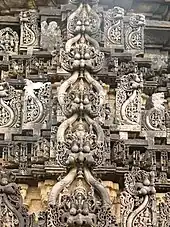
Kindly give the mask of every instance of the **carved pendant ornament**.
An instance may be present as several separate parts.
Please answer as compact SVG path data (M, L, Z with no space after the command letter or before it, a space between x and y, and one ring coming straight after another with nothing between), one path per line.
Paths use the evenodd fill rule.
M99 50L99 44L91 37L98 29L100 25L100 21L97 14L91 9L90 5L81 3L77 9L68 19L68 30L74 37L68 40L65 46L65 49L61 50L61 63L63 68L72 74L66 81L62 83L58 90L58 102L67 119L62 122L57 131L57 143L56 158L58 165L65 166L68 170L68 174L52 188L49 198L49 207L47 221L47 225L53 227L57 221L58 226L113 226L115 221L111 214L110 205L110 198L105 188L98 180L94 178L91 171L93 167L100 164L102 160L104 141L104 133L96 118L99 114L102 108L104 101L104 92L102 86L90 75L101 69L104 60L104 56ZM93 25L91 22L92 18L94 21Z

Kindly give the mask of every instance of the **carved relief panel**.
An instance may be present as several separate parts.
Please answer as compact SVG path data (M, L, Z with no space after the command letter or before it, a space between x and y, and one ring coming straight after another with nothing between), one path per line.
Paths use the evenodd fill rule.
M134 227L140 224L141 227L145 227L147 222L148 227L149 226L154 227L156 224L156 191L154 185L154 173L152 172L146 172L142 170L139 170L135 169L137 170L133 170L125 175L125 190L121 193L120 197L121 205L121 226L124 227Z
M2 82L1 84L0 82L0 123L1 133L4 133L5 135L5 139L10 138L12 132L20 130L21 126L21 114L22 103L21 101L22 91L17 90L12 86L8 86L10 85L6 82Z
M0 30L0 53L2 50L2 52L10 54L18 54L19 46L19 37L16 31L15 32L12 28L8 27L6 27Z
M134 69L134 72L130 73L127 72L122 69L122 73L119 77L118 81L118 85L116 91L116 117L117 125L118 123L120 129L126 131L138 131L140 130L141 118L141 90L143 86L143 77L141 73L137 71L136 65ZM135 66L134 65L133 63L127 63L127 66L131 67ZM122 63L122 68L125 66L126 64L125 62L123 65ZM131 68L128 69L133 71L133 69Z
M50 112L49 107L50 109L51 95L51 83L47 83L49 82L43 84L42 82L33 83L32 81L27 79L26 82L25 90L24 103L24 112L25 114L23 116L23 128L29 128L34 125L36 124L40 124L38 125L41 126L39 129L43 127L47 127L47 119L49 123Z
M105 12L104 17L104 26L105 42L104 40L105 47L123 48L124 46L124 20L123 22L124 14L124 9L119 7L114 7L113 9L109 9L109 10Z
M21 12L20 15L21 32L20 39L20 48L22 49L26 49L26 51L28 47L33 48L39 48L39 36L38 19L38 14L36 10L32 9L33 10L25 11Z
M49 52L54 51L55 48L62 43L61 30L57 22L55 21L50 21L48 24L47 21L42 21L41 24L41 40L40 44L41 46L44 50L48 50Z
M124 24L124 25L125 45L125 47L124 45L126 51L129 51L136 54L144 54L144 34L145 16L142 14L134 14L134 13L129 15L129 19L127 23Z

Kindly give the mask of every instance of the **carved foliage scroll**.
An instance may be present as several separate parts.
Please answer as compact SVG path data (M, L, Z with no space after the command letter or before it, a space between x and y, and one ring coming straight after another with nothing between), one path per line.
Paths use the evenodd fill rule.
M24 113L25 111L24 118L24 124L31 123L44 123L45 120L49 113L48 111L49 109L51 97L51 84L49 83L44 83L44 84L41 82L33 83L32 81L28 80L26 80L25 92L24 105Z
M0 127L3 128L8 127L19 128L21 125L21 92L17 90L14 89L14 87L8 85L8 83L4 82L2 83L0 83Z
M132 14L131 16L130 14L129 22L127 23L125 23L125 49L129 51L136 52L136 54L139 54L144 53L144 30L145 20L145 16L141 14Z
M124 72L124 75L121 75L119 80L118 81L118 85L116 93L116 114L117 124L122 125L122 129L123 129L123 125L125 126L127 125L132 126L130 130L140 130L141 114L141 89L143 86L143 77L141 73L136 71L136 73L134 70L134 73L128 73Z
M39 36L38 19L38 14L36 10L28 10L30 11L25 11L20 13L20 18L21 30L20 43L20 47L23 48L31 47L38 48L39 44Z
M104 13L104 43L105 47L110 47L114 49L118 49L119 48L124 49L125 53L127 51L132 53L136 55L137 54L143 54L144 52L144 32L145 20L145 16L141 14L136 14L134 13L127 16L127 14L125 17L125 12L123 8L117 7L112 8L114 9L110 9Z
M170 194L169 192L165 194L164 201L159 204L159 227L165 227L169 226L170 218Z
M138 226L139 222L141 227L145 227L147 222L147 225L152 227L155 226L156 222L156 201L155 197L156 191L154 185L154 176L153 172L146 172L142 170L136 170L133 170L125 175L125 190L121 193L120 197L121 203L121 217L122 215L121 226L124 227L133 227Z
M104 16L105 24L104 28L105 38L105 46L108 47L113 47L111 46L119 47L123 47L124 43L124 35L123 31L124 31L123 25L124 9L123 9L119 7L114 7L113 9L109 9L109 10L105 12L105 18Z
M0 226L4 227L8 226L19 227L28 227L29 225L29 217L27 213L26 209L22 204L22 199L19 188L16 183L13 183L14 177L9 171L5 170L1 170L0 173Z
M164 104L166 101L164 97L164 93L154 93L151 98L148 98L148 100L146 104L146 110L143 111L143 125L146 130L160 131L165 130L165 108Z

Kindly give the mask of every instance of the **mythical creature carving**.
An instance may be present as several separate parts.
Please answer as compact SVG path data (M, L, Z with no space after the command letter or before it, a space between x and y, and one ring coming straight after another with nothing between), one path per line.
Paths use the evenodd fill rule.
M58 22L52 21L51 21L48 25L46 21L42 21L44 22L41 22L41 47L44 49L46 49L51 52L51 50L52 52L58 43L60 43L60 45L62 41L61 38L62 40L61 34L61 30L57 23Z
M154 185L154 173L152 172L146 172L142 170L135 169L125 175L125 190L121 193L120 197L121 205L121 213L122 217L121 224L122 222L122 227L133 227L138 226L139 222L141 227L145 227L147 222L148 227L149 226L155 226L156 222L156 200L155 196L156 192Z
M4 170L0 170L0 219L0 226L4 227L9 226L17 227L21 226L24 227L28 227L29 225L29 216L28 216L26 208L22 205L22 199L19 188L16 183L13 183L15 177L12 173L7 170L3 169Z
M32 10L21 12L20 15L21 32L20 39L20 47L24 49L27 49L28 47L37 48L39 47L39 36L38 19L38 14L36 10L32 9Z
M128 23L125 23L125 49L127 50L135 53L138 54L144 53L144 30L145 20L145 16L141 14L131 14Z
M146 103L146 110L143 111L143 120L144 128L147 130L152 130L156 131L165 130L165 108L164 104L166 101L164 97L164 93L162 92L158 93L156 93L152 94L152 97L148 98L148 99Z
M119 80L118 81L118 85L116 95L116 116L118 124L123 125L136 125L139 131L140 125L140 121L141 121L140 117L141 113L141 90L143 86L143 79L142 74L137 72L132 72L134 73L130 73L122 75L121 75Z
M0 30L0 51L10 54L18 54L19 42L19 37L16 31L12 30L10 27L7 27Z
M4 128L8 127L12 128L19 128L21 124L21 92L17 90L15 90L15 88L11 86L6 82L1 82L0 85L0 128Z
M108 47L122 47L124 44L124 25L123 21L124 13L124 9L123 9L119 7L114 7L113 9L109 9L109 10L105 12L104 17L104 26L105 42L105 46Z
M33 83L31 80L26 79L25 81L26 81L25 91L24 108L25 113L24 116L24 124L31 123L44 123L45 118L46 120L48 109L50 104L51 94L51 83L48 82L43 84L42 82Z

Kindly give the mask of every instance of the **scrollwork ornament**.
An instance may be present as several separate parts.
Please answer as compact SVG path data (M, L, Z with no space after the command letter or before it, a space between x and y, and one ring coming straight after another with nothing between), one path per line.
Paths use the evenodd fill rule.
M123 25L124 9L119 7L114 7L113 9L109 9L109 10L105 12L104 19L105 24L104 28L105 38L105 46L108 47L116 46L116 47L125 45L124 44L124 29Z
M9 171L4 169L5 170L0 170L0 211L1 209L0 216L0 222L1 226L15 226L13 227L23 226L28 227L29 225L29 217L25 207L22 204L22 199L19 188L16 183L13 182L15 178L13 174Z
M164 104L166 101L164 97L164 93L162 92L158 93L153 93L151 99L149 98L146 104L146 109L147 110L143 111L143 125L146 130L160 131L165 131L165 106Z
M26 80L25 93L24 108L25 112L24 119L24 123L32 123L30 122L38 123L43 123L45 119L47 116L47 111L49 107L51 98L51 85L49 82L45 83L44 84L40 82L34 83L32 81L28 80Z
M118 86L116 96L116 113L118 124L123 125L136 125L140 126L141 116L141 90L143 86L143 77L141 73L131 73L121 76L119 83L118 81Z
M0 127L3 128L9 127L12 128L19 128L21 125L21 92L16 90L15 89L14 87L10 86L9 85L7 82L4 82L0 83L0 123Z
M125 24L125 49L139 54L144 52L144 30L145 20L145 16L141 14L132 14L129 19L129 23Z
M156 192L154 185L154 173L152 172L147 172L142 170L136 169L135 169L130 172L126 174L125 175L125 190L122 192L120 197L121 201L122 226L125 227L133 227L140 223L142 227L146 226L146 222L150 226L155 226L156 220L156 200L155 196Z
M39 46L39 36L38 19L38 14L36 10L32 9L33 10L25 11L21 12L20 15L21 32L20 43L20 47L23 48L31 47L38 48Z

